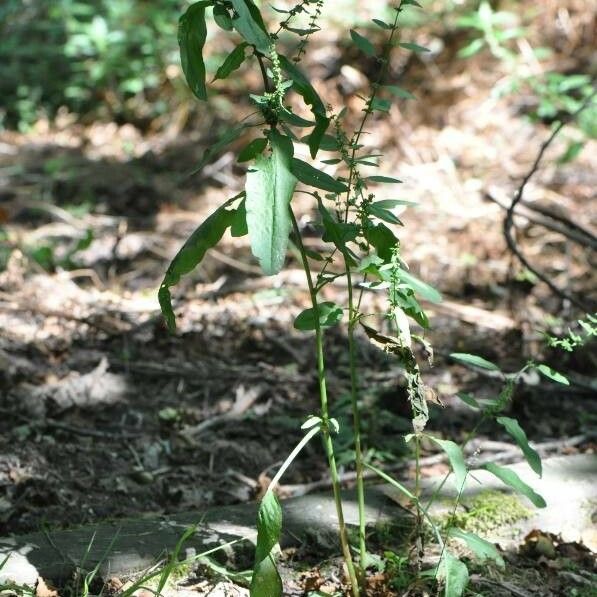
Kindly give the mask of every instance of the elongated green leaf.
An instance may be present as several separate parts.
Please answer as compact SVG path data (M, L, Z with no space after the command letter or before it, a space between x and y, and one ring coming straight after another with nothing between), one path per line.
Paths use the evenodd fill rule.
M253 159L264 151L267 145L267 139L263 138L258 138L253 140L239 152L237 159L238 162L243 162L248 161Z
M382 20L374 18L373 20L372 18L372 22L381 28L386 30L390 30L393 28L392 25Z
M282 582L274 561L272 551L279 541L282 527L282 511L277 498L272 491L268 491L262 499L258 514L257 529L258 533L253 574L250 591L251 597L278 597L282 595Z
M353 41L358 48L368 56L375 56L376 52L375 48L371 42L367 39L354 30L350 29L350 34Z
M398 268L398 272L400 280L412 288L415 293L424 299L434 303L440 303L442 300L442 294L432 286L426 283L402 268Z
M279 116L281 120L290 124L294 126L301 127L312 127L317 123L305 119L290 110L286 109L285 110L281 110Z
M273 153L269 156L259 155L247 175L245 190L246 194L247 223L253 255L259 260L261 267L266 275L273 275L280 271L284 263L291 225L289 206L296 184L296 179L291 170L293 151L292 140L273 130L270 137Z
M332 135L324 134L321 139L319 143L319 147L324 150L329 151L336 151L340 148L337 141ZM305 136L301 138L301 142L311 145L311 134Z
M194 170L189 174L191 175L196 174L201 171L206 164L207 164L228 145L239 137L249 125L245 124L241 124L228 129L224 134L205 151L200 162Z
M237 15L231 20L234 27L237 31L249 44L253 45L263 54L268 55L270 50L271 40L268 34L259 10L251 0L230 0Z
M158 295L160 306L170 332L175 332L176 323L171 301L170 287L178 283L181 277L190 272L201 262L207 251L218 243L228 227L234 225L237 221L237 209L228 209L229 205L244 194L244 192L229 200L206 219L192 234L187 240L169 265L159 290Z
M402 99L416 99L414 95L407 90L395 85L387 85L383 88L388 90L393 94L398 97Z
M375 176L370 176L364 179L369 182L384 183L402 183L402 181L398 179L391 177L380 175L373 175Z
M461 448L454 442L450 440L444 440L430 436L426 436L442 448L448 457L455 476L456 486L457 491L460 491L464 485L468 472Z
M550 367L544 364L540 364L535 367L541 374L550 379L564 385L569 385L570 383L568 379L563 375Z
M465 392L457 392L457 397L470 407L474 409L481 409L481 406L477 400L471 395Z
M371 204L372 206L376 206L380 208L387 209L392 209L398 206L414 206L419 205L415 202L406 200L398 199L386 199L378 201Z
M293 82L292 87L295 91L301 95L306 103L311 106L314 114L319 113L325 116L326 110L325 105L307 78L302 72L299 67L285 56L280 54L279 56L280 64L282 68Z
M316 124L312 132L309 136L308 144L310 151L310 155L314 160L321 145L322 140L325 133L329 126L330 119L324 115L318 113L314 113Z
M487 463L482 467L494 475L504 483L529 499L536 507L541 508L546 507L546 503L543 497L538 494L517 475L513 470L498 466L494 463Z
M503 568L506 566L503 558L495 546L495 545L473 533L466 532L459 528L450 528L448 534L449 536L463 540L474 554L483 562L487 560L493 560L498 567Z
M355 240L357 236L359 229L356 224L337 222L320 200L318 205L325 231L322 238L325 242L332 242L344 255L347 250L347 243Z
M341 193L347 190L346 185L327 174L315 168L306 162L296 158L292 159L292 172L300 182L313 187L336 193Z
M369 214L374 216L389 223L398 225L402 225L401 221L394 213L390 211L386 208L378 205L379 201L378 203L372 203L367 207L367 211Z
M537 475L542 476L542 463L539 454L530 446L525 432L520 426L517 420L509 417L497 417L497 422L502 425L513 439L514 439L521 449L530 467Z
M308 141L311 157L315 158L325 133L329 125L330 119L326 117L326 108L323 102L307 78L297 66L296 64L283 55L279 55L280 65L292 81L292 89L302 97L306 104L310 106L316 122L315 128L309 137Z
M245 53L245 48L249 45L245 42L240 43L242 44L237 45L235 49L227 56L223 64L218 69L215 75L214 80L227 78L230 74L239 68L246 58Z
M230 32L233 28L232 20L228 11L224 6L220 4L216 4L213 9L213 14L214 20L218 26L222 29Z
M368 224L364 231L365 238L375 249L378 256L386 262L391 260L393 249L398 245L398 240L392 231L383 223L379 223L374 225Z
M422 53L431 52L428 48L421 46L415 43L405 42L401 43L399 43L399 46L405 49L407 49L417 53Z
M452 359L463 364L477 367L489 370L496 371L500 371L499 367L493 363L479 356L466 353L453 353L449 355Z
M323 302L318 304L318 310L316 311L312 308L304 310L297 316L294 322L294 327L299 330L306 331L315 330L317 326L317 319L321 327L330 327L337 324L342 320L343 314L343 309L339 306L332 302Z
M202 100L207 100L207 94L205 80L205 66L203 58L203 50L207 33L205 18L205 9L208 2L201 1L191 5L179 20L178 37L182 68L189 86L194 95Z
M386 99L378 98L374 98L370 103L370 109L383 112L388 112L391 107L391 101Z
M439 569L439 577L444 581L444 597L461 597L465 592L469 578L468 570L465 564L447 550L445 550Z

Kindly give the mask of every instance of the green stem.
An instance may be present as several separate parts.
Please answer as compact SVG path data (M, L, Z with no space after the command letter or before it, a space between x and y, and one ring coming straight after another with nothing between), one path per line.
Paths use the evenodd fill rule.
M353 420L353 431L355 450L356 483L359 521L359 572L362 580L364 576L364 568L366 560L366 544L365 529L366 525L365 512L365 499L361 434L360 410L359 405L359 391L355 332L355 327L358 321L358 307L355 308L354 302L352 280L349 262L346 255L344 255L345 271L347 279L348 289L349 322L348 329L349 359L351 390L351 401Z
M267 490L268 492L273 491L281 478L287 469L301 451L306 445L320 430L319 426L312 429L304 436L284 462L270 483Z
M317 294L312 281L311 272L306 253L295 216L290 207L290 214L297 245L301 256L302 263L306 276L312 307L315 314L315 324L317 365L322 423L321 427L323 438L324 447L328 461L332 485L333 494L339 527L339 536L344 559L348 572L353 597L360 597L360 590L350 549L347 530L343 512L340 481L337 468L333 444L329 428L329 406L327 392L323 343L323 334L317 313L318 307Z

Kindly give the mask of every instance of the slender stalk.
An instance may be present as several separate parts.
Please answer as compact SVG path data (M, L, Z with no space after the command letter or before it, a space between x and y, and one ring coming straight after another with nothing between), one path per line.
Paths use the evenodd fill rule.
M355 451L356 484L359 519L359 577L363 579L367 552L365 530L366 525L365 512L364 469L361 436L358 373L355 334L355 327L358 321L358 313L362 295L362 291L356 306L355 305L349 258L344 254L345 274L347 279L348 291L349 324L348 328L349 360L351 391L351 402L353 421L353 432ZM382 59L382 68L377 82L374 86L359 127L352 139L352 150L349 162L350 166L344 218L347 221L350 202L350 195L355 177L355 161L358 142L363 132L368 118L372 111L371 107L376 96L380 83L385 77L389 63L389 57L400 11L400 5L397 11L392 28Z
M358 321L358 307L355 308L350 265L346 255L344 255L345 271L347 279L348 289L349 322L348 329L349 359L351 391L351 401L353 421L353 433L355 449L355 462L357 497L359 520L359 576L363 579L367 552L366 548L365 525L366 527L365 512L364 470L362 450L358 376L355 331L355 327Z
M333 444L329 427L329 405L327 391L323 342L323 334L319 320L317 316L318 310L317 294L312 281L311 272L306 253L295 216L290 207L290 213L293 229L307 281L312 307L316 315L315 320L317 366L322 424L321 429L323 437L323 441L331 477L333 494L339 527L339 534L342 551L349 577L353 597L360 597L360 591L349 543L347 530L343 512L340 481L337 468Z

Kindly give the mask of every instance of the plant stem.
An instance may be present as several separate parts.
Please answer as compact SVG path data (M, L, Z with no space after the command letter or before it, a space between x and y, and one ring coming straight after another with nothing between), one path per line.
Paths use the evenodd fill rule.
M351 401L353 420L353 432L355 451L356 484L359 521L359 577L363 580L367 552L366 547L365 528L366 524L365 515L365 499L363 469L363 460L361 440L361 432L358 377L355 332L355 327L358 321L358 307L355 308L354 302L352 280L349 261L346 255L344 255L345 270L348 288L349 323L348 328L349 359L351 390Z
M349 577L353 597L360 597L360 590L350 549L346 525L343 512L340 482L336 462L333 444L329 428L329 407L325 371L325 365L323 345L323 334L318 316L318 307L317 294L313 284L309 263L296 220L291 208L289 208L293 229L300 254L307 281L312 307L315 314L315 323L317 366L322 424L321 428L323 437L324 448L326 453L332 483L332 487L339 527L339 536L343 555Z

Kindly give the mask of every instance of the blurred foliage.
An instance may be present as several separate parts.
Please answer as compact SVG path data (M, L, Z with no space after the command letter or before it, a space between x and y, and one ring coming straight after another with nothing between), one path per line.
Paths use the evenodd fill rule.
M166 81L166 65L177 62L176 34L177 18L184 3L177 0L3 0L0 6L0 92L4 106L0 112L0 126L25 129L39 118L41 108L51 119L61 105L78 114L99 110L99 116L130 121L150 119L168 110L168 105L160 98L159 89Z
M177 41L178 17L189 2L183 0L0 0L0 15L0 128L18 128L25 131L43 115L52 120L61 106L83 118L130 122L144 129L158 116L171 112L174 106L191 95L180 74ZM575 107L589 92L591 81L582 73L549 73L532 79L520 76L523 59L516 50L516 42L528 35L523 22L526 11L523 3L507 3L505 8L495 8L502 3L486 0L429 0L429 12L413 10L406 12L406 27L428 27L434 17L445 30L454 29L463 35L459 56L462 60L484 51L507 65L510 73L501 92L531 95L536 99L532 118L549 122L574 111ZM580 128L587 137L595 137L595 109L584 110L580 118ZM334 0L342 10L331 11L334 19L357 14L357 0ZM220 56L210 55L208 59L208 70L213 70L221 62ZM538 60L545 58L549 49L537 47L534 51ZM578 144L570 147L569 158L581 149ZM290 0L279 0L273 4L280 7L291 4Z

